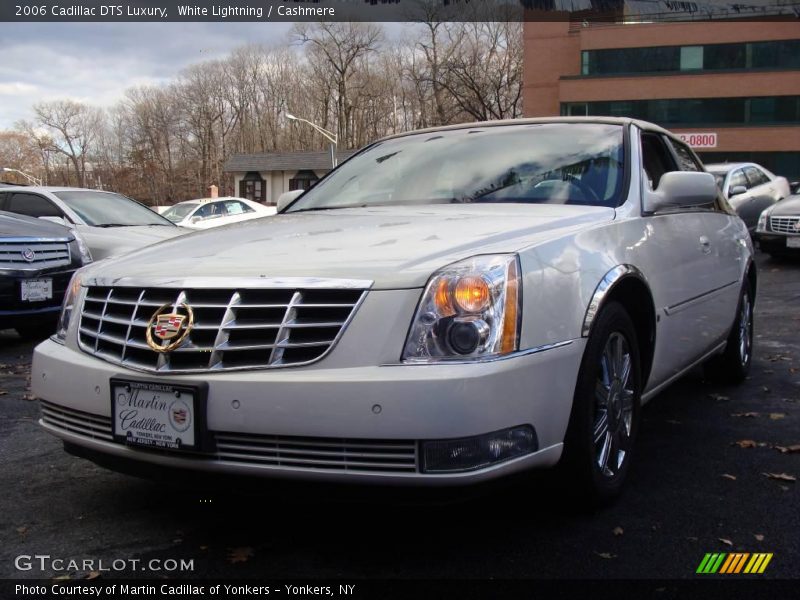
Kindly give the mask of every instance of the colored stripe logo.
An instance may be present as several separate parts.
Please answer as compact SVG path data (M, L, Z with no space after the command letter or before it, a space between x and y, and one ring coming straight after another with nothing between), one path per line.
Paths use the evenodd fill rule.
M773 557L773 553L707 553L696 570L696 574L762 574Z

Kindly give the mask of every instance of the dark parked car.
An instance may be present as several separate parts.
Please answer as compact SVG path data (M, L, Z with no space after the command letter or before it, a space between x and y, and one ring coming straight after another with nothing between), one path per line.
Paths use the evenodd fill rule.
M770 207L761 214L755 236L761 250L768 253L772 256L800 256L800 195L793 195Z
M706 165L706 170L714 175L718 186L731 206L745 222L751 233L755 230L759 217L763 211L791 194L787 178L775 175L760 165L753 163L720 163Z
M0 329L13 328L24 338L44 337L56 331L56 324L63 299L71 277L75 270L92 261L91 257L83 241L77 233L68 228L48 221L0 211Z

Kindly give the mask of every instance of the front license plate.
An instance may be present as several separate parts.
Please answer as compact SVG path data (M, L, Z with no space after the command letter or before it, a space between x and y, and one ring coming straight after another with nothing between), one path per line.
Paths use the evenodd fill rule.
M196 389L191 387L154 383L117 380L112 379L111 383L114 436L117 440L132 445L171 450L189 450L198 448L198 394Z
M52 283L52 279L43 279L21 280L21 300L34 302L48 300L53 298Z
M786 244L787 248L800 248L800 237L787 237L786 240Z

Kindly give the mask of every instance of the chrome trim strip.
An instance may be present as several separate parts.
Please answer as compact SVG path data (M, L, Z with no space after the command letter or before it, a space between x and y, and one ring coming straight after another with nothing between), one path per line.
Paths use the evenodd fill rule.
M723 350L727 342L723 341L706 353L702 355L683 369L652 389L643 394L641 398L641 403L643 404L651 399L667 387L712 356Z
M63 243L70 243L74 238L67 237L65 238L33 237L3 237L0 241L12 243L40 243L44 242Z
M677 313L686 308L693 303L706 297L740 283L739 281L733 281L678 303L664 308L664 312L669 316Z
M456 365L489 363L513 359L567 346L572 344L574 340L566 340L560 342L543 345L513 352L504 355L487 357L483 358L450 360L450 359L433 360L413 359L406 362L390 363L385 363L379 366L391 367L406 366Z
M637 277L646 283L645 277L637 267L627 264L622 264L613 268L606 273L596 287L586 311L583 322L581 332L581 337L588 337L592 324L598 313L601 306L611 288L624 276L633 275Z
M212 289L259 289L263 288L284 289L358 289L369 290L375 282L369 280L307 277L251 277L233 278L228 276L212 277L161 278L157 277L149 278L97 276L84 279L81 285L89 287L122 287L191 289L195 288Z

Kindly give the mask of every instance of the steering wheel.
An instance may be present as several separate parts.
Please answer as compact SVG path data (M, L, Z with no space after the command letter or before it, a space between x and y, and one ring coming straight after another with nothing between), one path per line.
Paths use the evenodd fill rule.
M594 190L594 189L574 176L567 174L565 180L579 189L585 198L593 203L602 204L602 200Z

